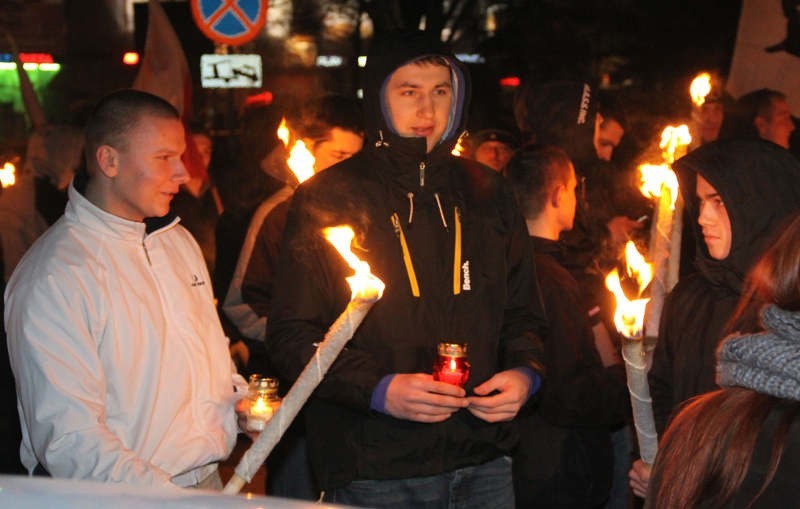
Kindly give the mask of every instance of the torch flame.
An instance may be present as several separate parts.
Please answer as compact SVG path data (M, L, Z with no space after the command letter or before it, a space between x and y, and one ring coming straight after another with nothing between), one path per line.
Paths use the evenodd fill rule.
M359 259L352 251L350 247L353 239L355 235L351 227L347 226L326 227L322 232L325 237L341 255L352 269L355 271L355 275L346 278L352 290L352 300L361 297L367 299L376 299L381 297L385 286L381 280L371 274L369 264Z
M641 294L653 278L653 268L652 264L646 262L644 257L637 249L634 241L628 241L625 247L626 267L628 275L636 280L639 286L639 294Z
M302 140L297 140L291 150L287 163L290 169L301 183L315 174L314 166L315 162L315 158L307 148Z
M671 208L674 210L679 188L678 181L676 176L669 166L664 164L660 165L643 164L638 167L642 184L639 189L645 197L650 198L660 197L665 187L670 192L671 202Z
M452 155L458 157L462 155L465 151L466 149L463 143L464 134L458 138L456 146L455 146L451 152Z
M614 295L617 303L614 316L614 322L618 331L629 338L637 338L642 336L645 309L650 298L640 298L629 300L622 289L617 269L615 268L606 276L605 285ZM639 296L651 281L653 276L653 270L652 265L646 262L644 258L638 251L632 241L628 241L625 250L627 274L637 280L639 288L638 292Z
M692 139L687 125L684 124L679 126L668 126L662 131L661 140L659 145L662 150L662 155L667 164L671 164L677 159L676 154L684 155L686 147L690 144Z
M614 322L617 329L620 333L629 338L637 338L642 336L645 308L650 299L648 298L629 300L622 289L617 269L615 267L607 276L605 280L606 287L614 294L617 303L614 315Z
M0 187L4 188L9 187L15 184L16 180L15 174L16 168L14 164L10 162L6 162L3 167L0 171Z
M277 137L283 142L284 147L288 147L290 136L290 132L287 125L285 117L282 118L276 133Z
M709 73L704 72L697 75L692 81L689 89L691 98L694 104L698 107L702 106L704 104L706 96L710 93L712 87L711 82L711 77Z

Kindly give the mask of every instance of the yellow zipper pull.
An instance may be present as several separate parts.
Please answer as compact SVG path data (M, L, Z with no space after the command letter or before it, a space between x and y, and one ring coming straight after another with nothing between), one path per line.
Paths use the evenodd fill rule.
M394 228L395 233L399 239L403 255L403 259L410 285L412 294L415 297L420 297L420 291L414 268L410 252L400 223L398 214L394 213L391 217L391 221Z

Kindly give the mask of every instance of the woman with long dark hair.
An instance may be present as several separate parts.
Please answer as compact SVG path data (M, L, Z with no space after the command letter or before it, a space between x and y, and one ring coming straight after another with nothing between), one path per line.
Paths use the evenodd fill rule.
M732 322L738 329L737 335L731 335L721 345L718 354L717 382L723 389L693 398L671 423L661 442L649 487L645 508L781 508L795 506L798 502L800 466L800 216L796 216L776 241L764 254L750 274L748 290ZM760 326L752 320L755 308L760 308Z

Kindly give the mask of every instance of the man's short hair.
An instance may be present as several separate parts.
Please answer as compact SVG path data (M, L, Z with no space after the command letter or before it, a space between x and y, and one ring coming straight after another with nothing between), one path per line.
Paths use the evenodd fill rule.
M525 148L512 159L508 167L508 177L512 185L517 200L524 217L528 219L534 219L543 211L550 194L557 185L567 184L571 173L571 160L564 150L558 147L550 145L533 145Z
M355 99L337 94L329 94L319 98L309 107L304 109L297 126L297 132L301 138L309 138L317 142L326 140L332 128L337 128L364 136L364 124L363 115L360 105Z
M770 117L775 101L785 101L788 97L781 92L772 89L762 88L748 93L742 96L726 111L720 133L720 139L735 138L749 138L756 139L761 138L754 121L758 117Z
M787 96L780 91L764 88L749 93L742 96L739 101L751 117L751 121L758 117L770 117L773 107L775 101L787 101Z
M97 148L103 145L107 145L120 149L125 149L127 145L126 135L137 123L143 115L151 115L156 117L180 119L180 114L169 102L155 95L142 91L130 89L126 89L111 93L100 100L91 113L86 126L86 140L85 153L88 166L95 165L95 155Z

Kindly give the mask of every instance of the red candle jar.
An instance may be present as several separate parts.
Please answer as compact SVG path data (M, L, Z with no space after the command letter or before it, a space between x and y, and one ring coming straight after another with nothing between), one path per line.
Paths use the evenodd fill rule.
M463 387L469 378L470 366L467 360L467 344L441 342L438 346L438 356L433 368L433 378L435 380Z

